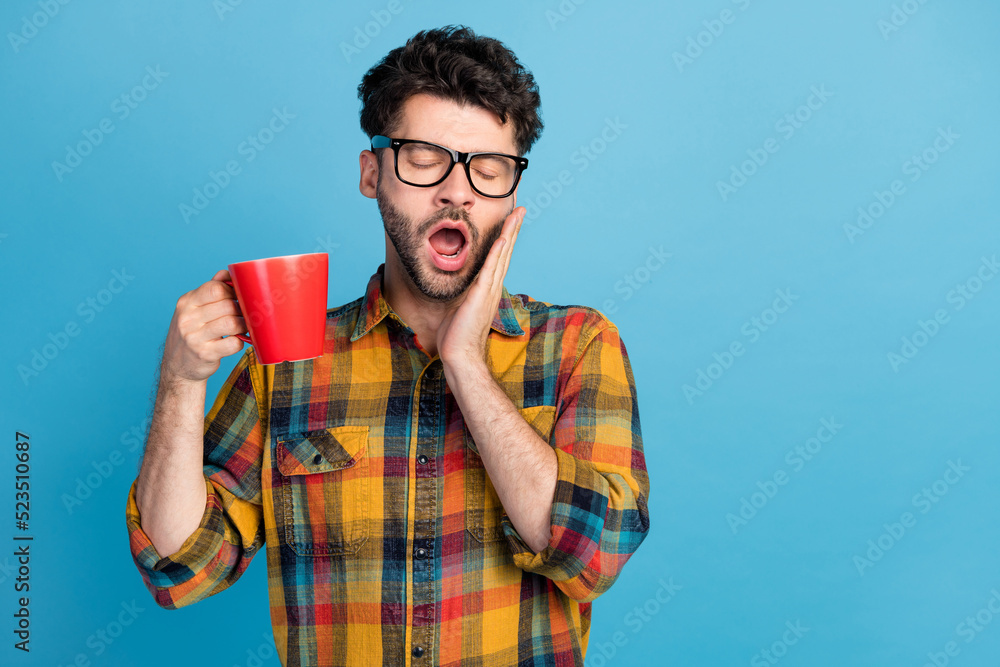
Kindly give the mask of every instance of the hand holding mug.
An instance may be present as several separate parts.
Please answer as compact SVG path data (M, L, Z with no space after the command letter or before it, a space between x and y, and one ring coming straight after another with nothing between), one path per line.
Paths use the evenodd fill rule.
M229 270L220 270L207 282L179 297L168 331L161 368L161 379L172 381L203 382L218 370L221 358L239 352L243 347L244 340L237 336L247 331L246 324L236 301L234 288L226 283L230 278Z

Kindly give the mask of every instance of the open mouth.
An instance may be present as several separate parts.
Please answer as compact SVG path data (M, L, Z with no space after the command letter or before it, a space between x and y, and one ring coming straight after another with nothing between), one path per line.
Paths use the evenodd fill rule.
M466 243L465 237L461 230L447 227L442 227L428 238L433 249L439 254L445 257L457 257Z
M463 228L460 223L453 221L445 221L428 236L427 242L432 261L440 268L447 271L453 271L462 268L468 254L469 244Z

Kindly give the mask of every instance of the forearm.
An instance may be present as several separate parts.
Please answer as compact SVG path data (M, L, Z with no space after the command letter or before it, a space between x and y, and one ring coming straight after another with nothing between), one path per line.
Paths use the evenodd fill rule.
M477 445L480 457L500 500L512 523L527 544L537 552L542 551L550 541L551 533L550 517L558 472L556 455L551 448L524 419L493 378L485 364L474 364L460 368L445 368L447 379L467 425Z
M160 376L156 403L136 488L136 504L140 513L142 528L161 556L169 556L178 551L188 537L197 529L204 514L207 499L203 468L203 437L206 382L177 381L169 377Z

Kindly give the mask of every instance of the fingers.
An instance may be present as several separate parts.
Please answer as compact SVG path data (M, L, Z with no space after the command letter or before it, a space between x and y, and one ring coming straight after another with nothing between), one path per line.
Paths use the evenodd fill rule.
M492 290L497 278L497 273L500 267L501 263L500 259L507 245L507 234L503 233L494 243L481 270L477 281L482 281L486 283L487 289Z
M525 210L522 206L521 212L516 221L510 241L506 244L504 249L506 250L503 270L500 277L502 281L505 276L508 269L514 245L517 239L523 221Z
M223 300L200 307L198 317L204 324L198 334L201 339L206 340L217 339L223 336L229 336L239 333L248 333L244 317L236 302L231 300Z
M226 314L204 323L200 329L191 335L190 340L192 344L221 340L223 336L234 336L238 333L247 333L247 329L244 318L233 314Z
M236 354L245 343L232 334L247 332L246 324L235 300L235 290L223 281L231 278L228 270L219 270L209 281L184 294L178 299L165 342L161 371L162 377L172 377L201 382L211 376L219 367L221 357Z
M526 210L524 207L516 207L505 220L500 237L494 243L481 270L477 281L485 282L487 290L491 293L491 297L499 298L502 283L506 273L514 243Z
M197 317L201 322L209 322L226 315L232 315L244 317L237 301L225 299L223 300L211 302L203 305L198 308Z
M505 228L509 225L509 229L505 229L501 237L507 239L500 251L497 264L493 272L494 279L492 284L499 290L506 275L510 259L520 226L523 220L523 216L526 211L523 207L517 207L511 214L506 221Z
M243 314L232 292L232 288L213 279L185 295L179 303L178 318L181 333L186 336L189 346L211 341L219 340L223 336L247 332ZM218 272L215 277L219 277L225 272Z
M228 271L223 270L216 273L213 278L190 292L181 297L190 303L188 304L195 307L227 299L231 300L236 298L236 294L234 288L222 281L231 279Z

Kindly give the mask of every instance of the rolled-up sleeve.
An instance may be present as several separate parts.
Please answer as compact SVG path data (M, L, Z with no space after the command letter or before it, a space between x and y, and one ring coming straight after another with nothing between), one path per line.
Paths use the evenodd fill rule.
M204 475L207 493L206 504L200 524L175 554L164 556L158 552L143 529L136 501L137 480L132 483L127 499L126 518L131 554L146 586L160 607L173 609L189 605L224 590L237 581L264 543L261 485L261 468L265 426L256 396L261 395L259 373L251 348L241 358L220 390L204 424Z
M550 578L570 598L587 603L611 588L625 564L646 537L649 529L648 506L649 482L644 457L635 384L627 352L615 325L606 322L588 342L565 381L550 444L557 455L558 473L551 515L551 538L546 548L536 554L522 539L507 516L501 521L517 567Z

